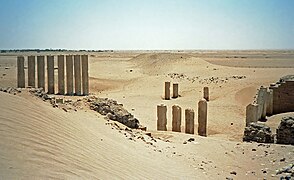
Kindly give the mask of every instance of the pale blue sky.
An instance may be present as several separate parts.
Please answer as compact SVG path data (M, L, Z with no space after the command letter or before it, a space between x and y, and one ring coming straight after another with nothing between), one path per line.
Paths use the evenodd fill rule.
M29 48L42 48L91 49L133 49L240 49L294 49L294 0L25 0L0 0L0 49Z

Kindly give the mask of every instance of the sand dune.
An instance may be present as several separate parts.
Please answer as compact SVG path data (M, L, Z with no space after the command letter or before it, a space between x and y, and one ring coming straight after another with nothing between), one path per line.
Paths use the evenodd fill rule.
M1 179L13 179L18 177L27 178L51 178L58 177L63 179L82 178L91 179L106 178L110 177L115 178L133 178L137 179L144 178L169 178L176 177L177 174L185 174L186 177L192 177L188 167L184 165L178 165L174 162L158 154L150 154L151 149L139 143L131 142L109 127L105 125L105 120L93 114L79 112L70 114L57 109L53 109L49 104L45 104L40 100L28 100L21 97L0 93L1 102L6 102L0 104L1 113L0 114L0 175Z

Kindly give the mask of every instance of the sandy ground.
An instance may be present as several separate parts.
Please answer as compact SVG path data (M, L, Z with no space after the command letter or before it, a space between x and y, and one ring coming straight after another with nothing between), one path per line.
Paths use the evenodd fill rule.
M0 92L0 146L0 177L5 179L21 177L51 178L55 177L68 178L98 178L153 179L157 178L164 179L224 179L228 177L239 179L256 179L260 178L275 179L275 170L284 166L294 161L293 146L269 145L262 145L255 143L241 143L245 122L245 106L252 101L258 87L262 85L267 86L285 75L294 73L294 51L225 51L219 52L215 51L157 52L137 52L127 51L110 53L90 53L90 92L100 97L108 97L116 100L137 117L142 125L147 126L148 131L155 137L159 139L151 145L140 141L131 141L116 130L105 124L104 118L90 110L73 112L65 112L60 109L55 109L41 100L24 93L14 96ZM197 117L197 104L202 97L202 88L207 85L210 89L210 100L208 104L208 138L192 135L171 132L171 105L178 104L184 109L193 108ZM0 55L0 87L16 86L16 55ZM156 132L156 105L162 103L168 105L168 132ZM164 81L178 82L181 97L167 101L162 99ZM269 117L268 122L274 129L277 125L281 115ZM185 144L182 143L190 138L196 140ZM234 170L237 174L230 174ZM185 123L182 116L182 125ZM197 128L197 119L194 127ZM279 161L285 157L285 161Z

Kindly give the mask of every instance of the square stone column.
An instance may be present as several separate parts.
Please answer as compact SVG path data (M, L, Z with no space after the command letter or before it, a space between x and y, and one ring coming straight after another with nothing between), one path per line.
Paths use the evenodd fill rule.
M170 100L170 82L165 82L165 95L164 99L166 100Z
M65 75L64 64L64 55L58 55L58 94L64 95L65 93L65 87L64 83L65 79L64 81L65 76L64 73Z
M67 93L69 95L73 95L73 60L72 55L67 55L66 58L66 73Z
M24 57L22 56L18 56L17 59L17 87L20 88L25 88L25 78L24 63Z
M207 101L205 100L200 100L198 104L198 135L203 136L207 136Z
M30 86L34 88L35 86L35 56L28 56L28 86Z
M172 131L179 132L181 132L181 107L177 105L173 105L175 106L172 106Z
M259 108L257 104L250 104L246 106L246 126L247 126L252 122L257 122L258 120L258 108Z
M47 76L48 90L48 94L53 94L55 93L55 89L54 74L54 56L47 56Z
M176 98L178 98L179 94L178 93L178 83L173 83L173 96L171 97Z
M43 88L44 92L45 90L45 57L43 56L37 56L37 72L38 84L38 88Z
M167 131L167 109L166 105L160 104L162 105L157 105L157 130L160 131Z
M192 109L186 109L185 112L185 133L192 134L194 134L194 110Z
M81 95L81 64L80 55L74 55L74 75L75 81L74 79L75 85L75 95Z
M209 101L209 88L208 87L204 87L203 90L203 98L207 101Z
M81 56L82 60L82 85L83 95L88 95L89 93L89 82L88 67L88 55L83 55Z

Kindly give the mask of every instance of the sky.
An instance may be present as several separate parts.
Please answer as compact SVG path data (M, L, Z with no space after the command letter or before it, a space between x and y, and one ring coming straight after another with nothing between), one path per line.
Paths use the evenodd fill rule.
M214 49L294 49L294 0L0 0L0 49L44 49L48 48L57 49L84 49L103 50L107 49L120 50L184 50L201 49L205 50Z

